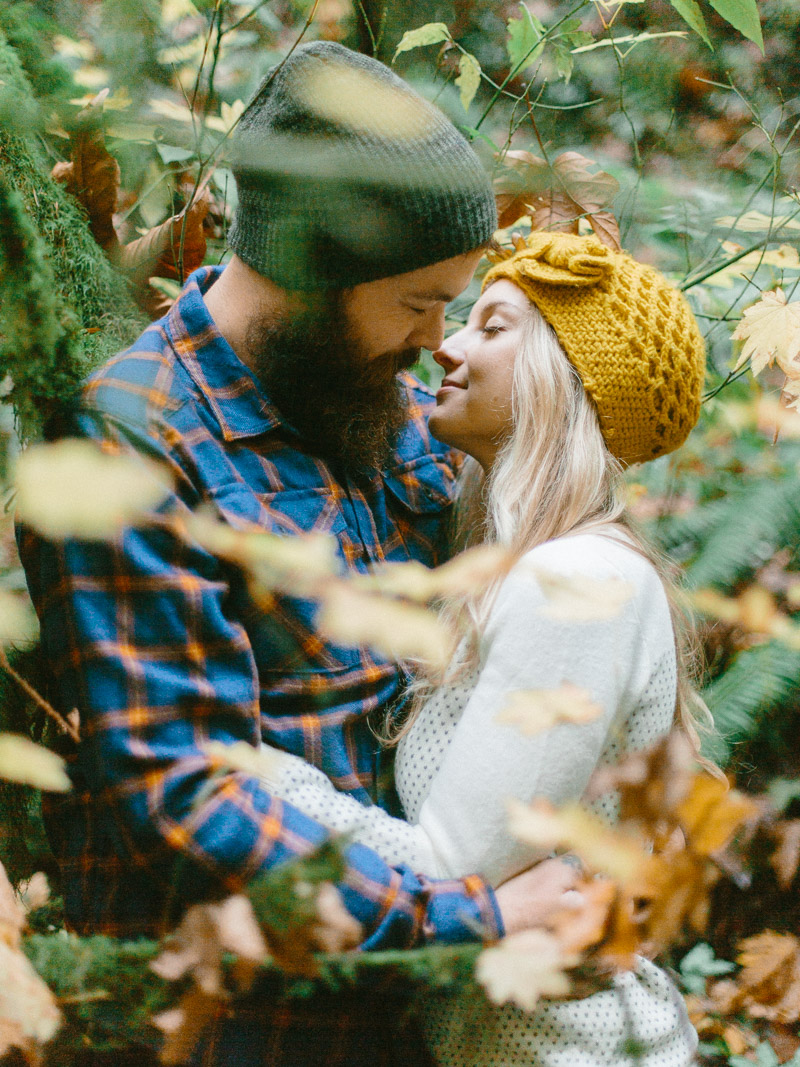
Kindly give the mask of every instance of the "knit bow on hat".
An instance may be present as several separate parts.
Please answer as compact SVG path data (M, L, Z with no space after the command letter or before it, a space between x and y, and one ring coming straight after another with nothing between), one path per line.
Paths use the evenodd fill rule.
M579 287L593 286L614 270L608 248L595 238L591 237L584 238L570 234L533 232L529 237L525 247L506 261L508 270L498 269L495 276L504 276L515 282L520 278L530 279L543 283Z
M504 279L518 285L549 323L597 409L601 431L609 451L626 466L668 453L683 443L697 420L705 370L705 343L684 295L656 270L602 244L596 238L569 234L533 232L522 247L489 269L482 288Z

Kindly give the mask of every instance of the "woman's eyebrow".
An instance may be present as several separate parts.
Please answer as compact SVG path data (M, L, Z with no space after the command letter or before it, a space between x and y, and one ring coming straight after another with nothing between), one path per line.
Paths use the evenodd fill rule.
M524 311L519 306L510 301L498 299L499 300L490 301L484 304L480 309L480 314L491 313L500 308L509 308L521 314Z

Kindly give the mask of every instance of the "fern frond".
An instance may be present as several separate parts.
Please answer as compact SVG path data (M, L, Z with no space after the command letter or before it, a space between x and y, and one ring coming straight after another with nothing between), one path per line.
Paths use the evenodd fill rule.
M777 641L743 650L730 667L703 691L702 695L712 713L719 736L710 738L704 746L705 754L723 765L729 760L732 746L755 737L763 725L770 711L796 699L800 692L800 651L792 649Z
M670 555L686 565L686 580L690 587L718 586L730 589L765 563L781 548L795 544L800 523L800 483L793 468L781 476L752 480L738 490L698 506L686 515L674 517L655 531L658 541Z

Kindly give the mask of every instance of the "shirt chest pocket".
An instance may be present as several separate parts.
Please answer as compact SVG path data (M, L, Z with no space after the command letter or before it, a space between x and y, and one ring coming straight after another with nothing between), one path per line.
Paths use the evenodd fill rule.
M450 465L427 456L405 463L385 473L387 513L384 518L386 533L387 559L400 559L400 553L430 566L435 566L444 561L448 554L449 523L455 491L455 473Z

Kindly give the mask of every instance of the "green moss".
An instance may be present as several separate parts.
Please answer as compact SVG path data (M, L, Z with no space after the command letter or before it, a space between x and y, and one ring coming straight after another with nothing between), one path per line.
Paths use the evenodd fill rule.
M57 103L76 95L77 88L70 72L59 57L53 55L52 38L59 30L56 24L35 5L27 0L13 0L0 6L0 29L15 52L37 98Z
M2 195L0 296L2 344L0 368L11 375L16 385L12 397L24 437L36 437L55 402L67 400L76 383L90 370L132 341L146 323L132 300L125 279L110 264L90 234L83 212L67 193L48 178L51 165L40 136L18 125L0 142L0 179L6 192ZM0 112L9 109L13 100L16 114L23 116L23 124L38 113L36 99L17 53L0 32Z

